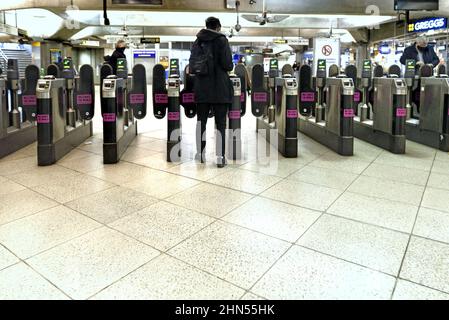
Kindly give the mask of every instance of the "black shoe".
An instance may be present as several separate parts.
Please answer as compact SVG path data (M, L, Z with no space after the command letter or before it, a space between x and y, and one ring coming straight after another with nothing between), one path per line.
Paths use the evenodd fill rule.
M217 157L217 166L218 168L222 168L226 166L227 164L226 159L223 157Z
M199 153L196 153L195 158L196 161L200 161L201 163L205 163L205 156L203 156Z

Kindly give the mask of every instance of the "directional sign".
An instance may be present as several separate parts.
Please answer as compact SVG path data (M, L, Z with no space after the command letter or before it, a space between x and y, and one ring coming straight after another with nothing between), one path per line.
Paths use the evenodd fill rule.
M158 37L149 37L145 38L145 37L140 39L141 44L156 44L160 43L160 38Z

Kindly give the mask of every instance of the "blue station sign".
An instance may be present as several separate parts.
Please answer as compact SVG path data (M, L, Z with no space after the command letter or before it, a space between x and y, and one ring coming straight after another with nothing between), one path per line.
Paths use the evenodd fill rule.
M156 52L155 50L141 49L137 49L133 51L133 54L134 58L155 58L156 56Z
M447 28L448 23L448 19L446 18L438 17L440 18L433 18L421 19L408 24L408 32L426 32L426 31L443 29Z

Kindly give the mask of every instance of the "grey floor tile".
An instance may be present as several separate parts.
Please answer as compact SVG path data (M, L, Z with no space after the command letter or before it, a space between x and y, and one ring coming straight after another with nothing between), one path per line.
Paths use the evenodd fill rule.
M332 152L330 152L323 155L317 159L311 162L310 165L317 167L332 169L336 171L351 172L349 173L359 174L365 170L371 162L360 160L355 160L354 158L341 156Z
M331 169L321 168L308 165L291 175L288 179L292 179L300 181L324 186L337 189L345 190L358 176L358 175L346 172L338 171Z
M15 182L9 180L5 178L2 179L4 180L0 180L0 195L3 195L19 191L26 189L27 188Z
M134 164L122 161L117 164L109 165L102 168L88 173L90 175L109 182L117 184L123 184L128 183L136 179L141 179L147 175L151 174L151 169L147 168Z
M430 158L426 156L422 157L417 157L409 153L409 150L407 150L407 153L402 155L394 154L387 151L383 151L379 156L374 162L374 163L394 166L407 168L428 171L431 169L433 163L433 159L431 156Z
M64 162L76 159L80 159L94 155L93 153L76 148L70 152L57 162L59 163L57 164L63 164Z
M202 164L195 161L189 161L168 169L167 172L174 173L183 176L199 180L206 181L233 169L229 167L222 168L218 168L212 163L208 163Z
M449 162L447 161L441 161L435 160L431 171L433 172L431 173L436 173L449 174Z
M24 263L20 263L0 271L0 300L67 300L69 298L49 282L25 264Z
M200 183L200 181L195 180L181 176L157 170L150 169L151 171L140 178L137 178L127 183L123 184L123 186L149 195L156 198L163 199L183 191Z
M391 274L396 276L399 270L403 256L405 252L409 236L405 234L369 225L342 218L327 215L323 215L299 240L297 244L328 254L380 271Z
M16 182L28 187L33 187L41 185L45 183L58 182L65 179L69 179L76 176L80 174L80 173L63 167L58 165L53 165L51 166L39 167L8 176L9 179Z
M395 278L375 271L304 248L294 246L276 263L272 269L265 274L252 290L256 294L271 299L296 299L300 300L337 299L363 300L368 299L389 299L395 283Z
M129 146L126 151L123 155L121 159L125 161L133 162L135 160L147 157L154 155L158 153L158 151L149 150L144 148L145 144L140 144L136 146Z
M101 226L100 224L64 206L58 206L7 224L0 226L0 242L21 258L24 259L78 236Z
M113 187L115 185L113 184L85 174L76 175L76 176L54 182L45 183L32 188L35 191L61 203L65 203L86 196L88 196L97 192Z
M159 202L133 214L113 222L110 226L132 237L150 245L162 251L164 251L172 247L214 221L215 219L169 203L163 202Z
M240 227L221 222L216 222L169 251L170 254L199 268L246 289L250 288L256 281L288 248L290 244Z
M260 197L257 197L252 199L227 215L223 219L226 221L237 224L250 229L261 232L280 239L291 242L295 242L320 215L320 212L315 211Z
M109 189L66 203L67 206L92 218L103 223L110 223L118 219L128 215L157 202L158 200L142 193L129 189L121 187L116 187Z
M37 168L37 157L35 156L29 156L27 157L15 160L5 161L7 160L3 159L0 162L0 175L2 175L6 176L15 174L29 170L33 168Z
M346 192L326 211L329 213L363 222L380 226L408 233L410 233L412 229L418 209L419 207L403 203L384 199L375 198L351 192Z
M394 166L388 165L373 163L363 172L363 176L364 175L376 178L390 180L412 184L424 186L426 185L429 175L429 171L420 170Z
M424 194L424 195L421 206L425 207L430 208L447 212L449 212L449 190L439 189L428 187L427 187Z
M449 243L449 212L443 212L425 208L420 208L415 226L413 233L419 236L448 243Z
M266 300L266 299L250 292L248 292L239 300Z
M146 263L159 254L159 252L145 245L108 228L100 228L31 258L27 262L41 274L74 299L86 299Z
M436 160L438 161L449 162L449 153L447 152L445 152L437 150L436 154L435 159Z
M101 169L105 166L103 163L104 160L102 155L92 154L86 157L70 159L58 162L58 164L66 168L79 172L85 173Z
M449 245L434 241L412 236L403 264L400 277L404 279L449 293L449 265L448 261L449 253Z
M257 173L245 170L236 169L236 170L229 171L215 177L207 181L210 183L237 190L245 192L254 194L258 194L269 188L278 182L282 180L282 178L274 176Z
M4 195L0 195L0 225L4 224L37 212L56 206L58 203L47 198L35 192L28 189L27 189Z
M449 172L448 174L436 173L432 172L430 175L429 180L427 186L431 187L436 188L442 189L449 190Z
M400 182L364 176L360 176L348 189L348 191L369 196L381 198L389 200L403 202L409 204L418 206L420 203L424 189L424 187Z
M13 254L1 245L0 246L0 270L1 270L9 266L18 262L19 262L19 259Z
M115 299L136 300L182 299L207 300L238 299L245 291L229 283L195 268L174 258L165 255L161 255L135 271L120 280L93 297L93 299L104 299L111 300Z
M288 179L277 184L261 194L262 196L300 206L316 210L323 211L327 209L340 195L344 191L331 188L309 184Z
M99 142L94 142L88 141L86 142L85 142L78 147L79 150L81 150L96 154L101 155L103 154L103 143Z
M253 160L241 166L240 169L242 169L264 174L272 175L284 178L296 171L304 166L303 164L281 162L277 160L270 161L269 158L265 159Z
M393 296L393 300L449 300L449 294L419 285L408 281L399 279L396 286Z
M242 204L251 198L251 195L237 191L210 184L203 183L193 187L183 192L168 198L166 200L172 203L203 213L216 218L221 217Z

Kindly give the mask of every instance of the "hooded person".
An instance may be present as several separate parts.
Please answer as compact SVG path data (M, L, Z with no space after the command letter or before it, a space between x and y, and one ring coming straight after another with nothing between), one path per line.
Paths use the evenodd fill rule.
M113 74L116 74L117 70L117 61L119 58L123 58L126 59L126 54L125 56L124 52L126 48L126 43L124 40L120 40L118 41L117 41L115 50L109 58L110 59L106 62L111 66L113 70Z
M197 153L194 159L204 161L204 153L206 145L206 139L205 135L207 120L210 112L213 111L217 131L216 134L216 146L217 166L221 168L226 165L225 154L225 135L227 111L233 99L233 87L228 73L234 69L231 50L227 39L225 35L221 33L221 24L218 18L210 17L206 20L206 28L199 31L195 42L192 48L200 46L206 47L209 53L207 62L208 68L207 74L196 74L194 89L197 106ZM191 61L193 58L194 48L192 50Z
M416 41L414 44L406 48L405 49L403 54L401 58L400 57L400 62L404 65L406 64L406 60L415 60L417 66L425 64L430 64L435 67L441 62L434 50L432 46L429 45L426 37L421 36L416 39Z

